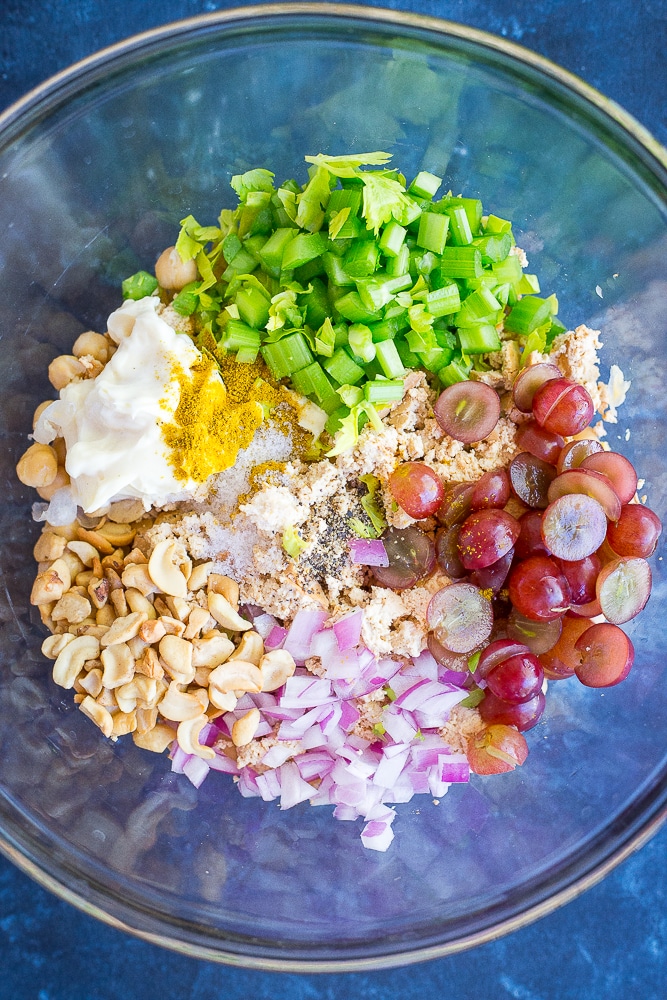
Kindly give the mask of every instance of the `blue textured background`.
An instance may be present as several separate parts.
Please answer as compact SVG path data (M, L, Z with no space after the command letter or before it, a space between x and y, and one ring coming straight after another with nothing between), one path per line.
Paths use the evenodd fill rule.
M0 857L0 1000L257 1000L394 1000L429 1000L433 997L470 1000L663 1000L667 993L667 829L662 830L652 841L579 899L524 929L474 950L419 966L378 973L321 976L265 974L229 968L176 955L113 931L42 890ZM441 16L503 35L556 61L614 99L667 145L667 0L386 0L381 6ZM137 32L185 17L231 7L234 3L179 0L0 0L0 110L55 72L98 49Z

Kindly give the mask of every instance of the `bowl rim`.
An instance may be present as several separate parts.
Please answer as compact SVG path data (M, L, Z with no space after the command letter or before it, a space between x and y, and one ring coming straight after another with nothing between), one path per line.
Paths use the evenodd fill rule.
M504 57L542 75L584 101L621 129L640 150L644 164L655 177L663 174L667 189L667 149L625 109L570 71L522 45L478 28L434 16L353 3L303 2L282 2L240 6L170 22L131 36L99 50L46 79L0 113L0 138L12 141L17 125L29 130L40 111L51 110L81 90L81 77L88 87L109 63L119 66L142 50L157 49L171 40L198 33L203 29L230 27L236 23L297 16L309 19L355 20L432 32L443 37L467 42ZM108 925L146 941L189 956L252 969L298 973L361 971L402 966L461 952L513 932L550 913L585 892L651 839L667 818L667 805L653 802L653 809L628 828L625 838L611 855L594 857L585 871L548 897L534 902L517 914L502 919L498 924L450 941L393 952L344 959L286 958L277 948L270 958L234 948L227 949L203 945L197 934L187 937L166 936L167 926L162 923L162 933L155 933L128 922L85 896L93 887L74 879L69 886L50 873L38 848L31 851L7 830L0 830L0 853L41 886L82 911ZM124 910L135 914L131 905ZM105 894L92 890L98 898Z

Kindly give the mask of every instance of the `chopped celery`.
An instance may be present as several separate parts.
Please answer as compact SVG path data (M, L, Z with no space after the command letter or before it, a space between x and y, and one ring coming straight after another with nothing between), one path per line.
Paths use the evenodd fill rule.
M427 293L424 300L427 311L432 315L437 317L457 313L461 306L460 292L458 286L455 281Z
M537 296L525 296L519 300L509 313L505 319L505 329L522 336L526 336L551 319L551 304L548 299L541 298Z
M355 280L345 270L339 257L330 251L326 251L322 256L322 260L328 280L333 285L342 287L347 286L354 286Z
M140 271L122 281L122 294L124 299L138 300L152 294L158 286L157 278L145 271Z
M407 232L408 231L393 219L384 227L379 243L379 248L385 256L396 258L399 254L403 245Z
M478 354L499 351L502 345L495 326L488 323L482 323L478 325L467 327L459 327L458 334L462 351L466 354Z
M467 245L472 243L472 231L466 209L460 205L456 205L446 210L450 220L449 229L451 236L451 242L458 246Z
M259 349L260 343L260 336L259 331L239 320L230 319L226 324L223 335L221 339L221 345L228 350L233 351L238 351L242 349L254 349L256 354Z
M343 267L347 274L354 278L363 278L371 275L376 271L379 257L379 246L372 240L356 241L344 255L342 261Z
M305 367L314 360L305 338L300 332L295 332L274 343L266 343L261 346L261 353L263 358L275 379L291 376L296 372Z
M304 233L297 235L286 244L280 266L284 270L289 270L303 265L322 254L326 249L328 241L324 233Z
M442 182L441 178L427 171L420 171L409 186L408 192L417 197L431 199L437 192Z
M378 377L372 381L366 381L364 388L364 395L366 400L377 405L385 405L388 403L398 401L403 398L404 390L403 380L398 378L396 379Z
M444 248L447 237L449 225L449 216L430 212L423 212L420 218L417 240L418 245L437 254L441 254Z
M292 384L297 391L307 396L314 396L319 404L334 394L334 390L326 374L319 363L316 361L292 374Z
M262 248L259 254L260 260L271 273L279 274L284 253L286 247L295 237L295 230L291 228L283 228L276 230L269 238Z
M445 247L442 252L439 265L440 274L444 277L457 279L478 278L483 274L482 254L478 247L470 246L463 247Z
M404 376L406 371L396 346L393 340L388 339L379 342L375 344L376 356L378 362L384 374L388 378L398 378Z
M241 319L250 326L259 329L265 326L269 317L269 308L270 300L255 287L243 287L237 292L235 300Z
M379 321L382 317L380 312L376 310L367 308L357 291L351 291L336 301L336 307L341 315L346 319L352 323L370 323Z
M363 368L356 364L344 349L340 348L334 352L331 358L326 359L322 361L322 365L329 375L337 382L341 385L351 384L354 385L361 381L365 374Z
M372 339L372 333L368 326L360 323L350 325L348 335L349 345L355 357L359 358L366 363L370 362L375 358L376 352L376 347Z

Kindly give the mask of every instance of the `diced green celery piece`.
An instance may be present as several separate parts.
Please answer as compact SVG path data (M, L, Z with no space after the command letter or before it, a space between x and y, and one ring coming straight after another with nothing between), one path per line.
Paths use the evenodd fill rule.
M378 343L389 340L393 340L395 338L402 326L397 318L386 318L378 323L372 324L370 326L374 343Z
M356 279L370 276L376 271L379 257L379 249L377 243L373 240L359 240L354 242L350 248L343 256L343 267L348 274Z
M342 287L355 285L355 280L344 269L341 259L329 250L322 255L322 261L329 281L332 285Z
M483 273L482 256L479 248L472 246L462 246L460 247L445 247L442 252L438 268L442 276L457 279L480 278Z
M251 204L249 195L248 200L241 210L238 222L238 232L240 237L252 236L258 233L266 234L270 233L273 226L273 215L270 204L270 194L257 192L267 199L265 205Z
M505 260L509 254L512 245L512 241L508 232L495 234L491 233L483 236L477 237L473 240L473 245L480 250L482 257L482 262L484 266Z
M228 282L241 275L249 275L257 268L258 264L257 260L248 252L243 247L234 257L233 261L222 274L222 280Z
M483 212L483 208L481 200L473 198L459 197L450 197L448 200L448 208L463 208L466 214L471 232L474 237L480 233Z
M495 326L487 323L482 323L478 325L466 327L458 327L457 331L462 351L466 354L478 354L492 352L500 350L502 345Z
M260 344L260 335L258 330L239 320L230 319L225 326L221 342L222 346L231 351L236 351L248 348L258 351Z
M298 228L296 222L291 218L277 192L271 199L271 208L274 226L275 229L280 228L292 228L295 230ZM296 205L294 205L294 211L296 211Z
M336 239L358 239L362 234L364 229L363 224L359 218L355 216L348 216L341 226L336 235Z
M405 368L393 339L386 339L376 343L376 357L384 375L390 378L396 378L405 375Z
M371 362L375 358L376 352L376 347L372 339L372 333L369 327L360 323L354 323L349 327L348 336L348 340L350 348L355 357L360 359L367 364Z
M404 386L402 378L398 378L394 379L390 378L385 379L377 378L372 381L367 381L364 386L364 396L367 401L377 405L382 405L401 400L404 394Z
M357 289L362 301L366 307L375 311L382 309L400 291L406 290L412 286L412 278L409 273L395 276L377 273L374 277L357 280Z
M260 260L270 273L277 277L280 272L282 261L286 246L295 238L296 229L288 228L282 228L276 230L269 238L260 252Z
M444 285L427 293L425 298L424 303L428 312L437 317L453 314L459 311L461 304L460 294L458 286L454 281L449 284Z
M361 208L362 200L362 192L361 188L340 188L332 191L329 199L325 216L325 221L328 225L332 215L346 208L350 209L350 217L354 217L358 216Z
M458 382L467 381L470 371L470 366L465 365L460 358L454 359L448 364L438 370L437 374L442 384L446 386L454 384Z
M414 369L420 367L420 358L410 348L404 336L398 336L394 342L401 361L406 369Z
M516 286L516 291L518 295L535 294L540 293L540 286L538 277L533 274L523 273L519 281Z
M484 232L487 233L499 234L508 233L513 241L512 232L512 223L509 221L496 216L491 213L487 218L484 228Z
M441 178L427 171L420 171L409 186L408 192L417 197L430 199L434 197L438 190L442 182Z
M190 316L196 311L199 304L199 298L195 290L199 283L195 282L182 288L171 302L171 306L179 315Z
M365 376L364 369L355 363L346 351L342 347L334 352L333 356L322 361L322 366L333 379L341 385L354 385L361 381Z
M295 332L274 343L266 343L261 346L261 355L275 378L279 379L292 375L314 361L312 354L305 338L300 332Z
M351 407L356 405L362 401L364 397L364 392L362 387L350 385L341 385L336 390L340 402L341 398L345 405Z
M316 361L293 373L291 377L292 384L295 390L307 396L312 397L319 403L334 395L334 390L325 372L319 363Z
M270 300L256 287L246 287L240 289L237 293L234 300L238 308L241 319L251 327L258 329L264 328L268 320Z
M267 241L268 237L264 234L258 233L247 238L243 244L244 249L260 263L261 263L260 251Z
M464 206L460 205L454 205L446 208L450 221L449 231L451 235L451 243L456 246L462 246L471 244L473 236L467 212Z
M307 323L311 328L316 329L320 327L324 321L330 314L329 302L326 288L323 282L319 277L315 277L311 282L311 290L300 297L300 303L305 306L306 310L305 318Z
M441 254L446 243L450 219L448 215L439 214L431 212L425 212L421 215L417 237L418 245L437 254Z
M336 301L336 307L341 315L350 322L355 323L370 323L379 321L382 317L379 311L368 309L362 300L358 292L355 289Z
M491 265L491 271L495 276L499 283L509 283L516 286L521 280L523 273L519 259L514 254L510 254L507 258Z
M293 272L293 279L302 286L307 287L313 278L326 274L321 255L297 268Z
M384 228L379 241L379 245L380 249L384 255L395 259L399 254L407 234L407 229L392 219Z
M229 233L224 239L222 245L222 253L227 264L231 264L235 256L239 253L242 248L242 242L236 233Z
M396 257L387 259L386 270L387 274L400 275L408 273L409 269L410 251L408 246L404 243L401 247Z
M235 358L236 362L241 363L246 363L251 364L255 362L259 351L259 344L256 348L249 347L242 348L237 351Z
M461 308L455 317L454 322L457 326L473 325L481 321L489 321L496 322L502 311L502 307L491 291L486 286L482 286L463 299Z
M145 271L139 271L125 279L122 283L122 294L124 299L138 300L150 295L158 286L158 281L154 276Z
M429 371L436 372L441 368L445 367L450 361L454 354L454 350L444 349L439 347L435 347L419 353L420 364Z
M320 256L327 249L328 239L324 233L318 232L314 233L300 233L286 243L281 263L281 270L290 270L299 267Z
M548 299L541 298L537 296L523 296L509 312L504 321L505 329L521 336L525 336L551 320L551 304Z

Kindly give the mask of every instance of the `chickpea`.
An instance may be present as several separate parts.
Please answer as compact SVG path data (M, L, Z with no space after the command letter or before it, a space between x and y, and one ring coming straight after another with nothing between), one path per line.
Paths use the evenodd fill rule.
M48 376L51 383L57 391L62 389L77 377L81 377L85 373L85 369L83 365L78 359L71 355L62 355L55 358L48 367Z
M197 278L197 268L194 260L183 262L176 248L172 246L163 251L155 264L155 275L162 288L177 291Z
M54 400L46 400L41 403L37 407L34 412L33 419L33 431L35 427L39 418L44 411Z
M19 460L16 469L19 480L25 485L40 488L48 487L55 480L58 470L58 463L56 454L53 448L45 444L35 443L30 446Z
M79 358L86 355L90 355L104 365L108 359L108 346L106 338L102 335L92 331L88 331L81 334L76 340L73 346L72 351L73 356Z
M44 487L38 487L37 492L40 498L48 502L51 500L56 491L70 484L70 478L64 467L59 466L52 482Z
M64 466L66 459L66 444L64 438L60 437L56 437L51 443L51 446L56 453L59 465Z

